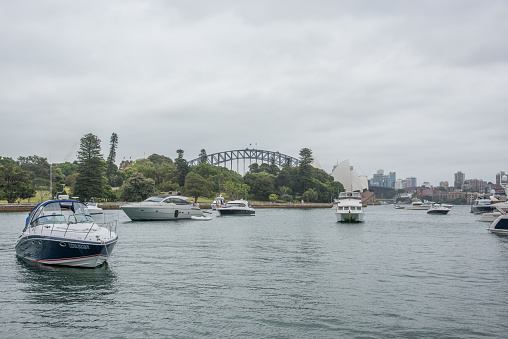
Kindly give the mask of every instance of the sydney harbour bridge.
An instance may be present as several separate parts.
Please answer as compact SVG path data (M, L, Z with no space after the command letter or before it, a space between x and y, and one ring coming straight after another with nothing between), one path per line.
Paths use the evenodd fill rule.
M278 152L249 148L245 148L247 149L233 150L220 152L207 155L206 162L214 166L218 166L229 167L232 171L235 161L236 163L236 171L240 174L240 165L243 165L244 172L246 172L248 167L253 163L265 163L272 164L272 162L280 167L281 166L287 164L292 167L298 166L299 160L293 157ZM189 166L198 165L201 159L197 158L189 161ZM249 164L245 164L248 159Z

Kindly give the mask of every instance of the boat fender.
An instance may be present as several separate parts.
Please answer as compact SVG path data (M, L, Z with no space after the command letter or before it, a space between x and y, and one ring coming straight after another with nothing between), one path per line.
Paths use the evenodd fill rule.
M179 211L177 210L175 210L174 215L175 218L178 218Z

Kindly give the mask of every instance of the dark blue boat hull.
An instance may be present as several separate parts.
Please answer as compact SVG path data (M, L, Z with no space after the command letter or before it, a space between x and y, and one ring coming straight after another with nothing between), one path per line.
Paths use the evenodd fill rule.
M104 244L96 242L82 241L74 241L69 239L36 235L30 235L19 240L15 248L17 256L33 261L48 264L89 267L94 267L99 266L107 260L111 254L118 239L118 237Z

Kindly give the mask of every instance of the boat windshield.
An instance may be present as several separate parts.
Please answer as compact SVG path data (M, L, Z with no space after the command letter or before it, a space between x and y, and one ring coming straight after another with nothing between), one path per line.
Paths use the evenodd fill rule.
M153 196L151 197L147 198L149 199L144 200L144 202L162 202L165 198L166 197L157 196Z
M231 203L231 202L227 204L227 206L234 207L245 207L247 206L243 203Z
M166 203L173 203L177 205L188 205L191 203L187 201L182 199L176 198L168 198L163 202Z
M350 199L361 199L361 194L358 192L343 192L339 193L339 199L347 198Z
M34 226L51 223L50 224L71 222L75 223L86 222L94 222L88 211L85 204L77 201L54 201L41 205L30 217L29 224Z

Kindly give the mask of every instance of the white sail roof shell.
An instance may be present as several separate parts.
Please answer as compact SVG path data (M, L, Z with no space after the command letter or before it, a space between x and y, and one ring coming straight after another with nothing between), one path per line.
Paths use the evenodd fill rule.
M339 164L335 167L331 174L334 178L334 180L340 182L344 187L345 191L358 191L362 192L368 188L368 182L365 176L360 177L355 170L351 169L348 158Z

